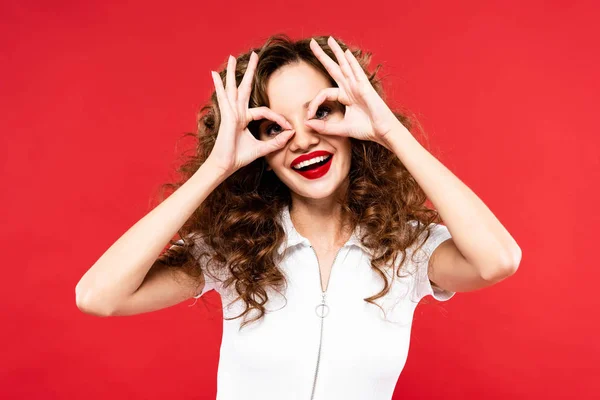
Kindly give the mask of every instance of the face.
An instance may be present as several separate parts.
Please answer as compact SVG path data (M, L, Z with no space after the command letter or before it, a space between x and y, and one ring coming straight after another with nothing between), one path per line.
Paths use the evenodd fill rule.
M297 196L309 199L324 199L340 194L340 190L345 190L351 161L351 143L348 137L319 134L303 122L307 115L307 106L320 90L332 86L322 72L304 62L286 65L274 72L268 80L266 90L271 110L283 116L293 127L295 134L283 148L264 156L269 167L292 192L292 197ZM341 121L344 116L343 106L339 103L326 100L320 105L313 118L334 122ZM321 158L327 156L332 158L324 166L301 173L291 167L297 163L298 157L307 155L312 159L311 152L323 151ZM263 120L259 127L260 140L268 140L285 130L273 121Z

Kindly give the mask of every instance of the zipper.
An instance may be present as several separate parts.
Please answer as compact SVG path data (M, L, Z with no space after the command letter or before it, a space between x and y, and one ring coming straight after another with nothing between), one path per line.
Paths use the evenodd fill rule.
M320 285L320 288L322 292L322 297L321 301L315 308L316 315L321 319L320 326L320 337L319 342L318 353L315 370L314 378L312 387L311 398L309 399L313 400L315 392L319 368L322 345L324 318L328 315L329 311L329 307L326 303L326 296L328 287L331 280L334 266L340 251L344 246L338 250L332 264L332 267L328 281L327 286L324 291L322 288L322 280L319 262L317 254L312 245L309 246L313 251L317 260L318 269Z

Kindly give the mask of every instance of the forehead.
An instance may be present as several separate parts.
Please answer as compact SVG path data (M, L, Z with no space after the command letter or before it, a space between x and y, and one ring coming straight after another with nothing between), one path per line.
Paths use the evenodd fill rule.
M320 89L332 87L329 79L321 71L310 65L301 61L301 62L290 64L280 68L271 75L267 83L266 91L269 101L269 107L274 111L281 113L290 110L301 108L303 104L313 99Z

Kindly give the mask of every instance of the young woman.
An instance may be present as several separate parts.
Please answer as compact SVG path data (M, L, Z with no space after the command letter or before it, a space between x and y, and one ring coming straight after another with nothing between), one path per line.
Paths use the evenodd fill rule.
M371 54L349 49L342 41L324 37L293 41L283 34L271 37L261 48L229 59L225 72L212 74L216 91L199 117L198 151L181 166L182 180L173 185L176 190L114 243L81 279L76 289L78 308L87 313L104 316L131 315L162 309L215 289L222 297L224 325L218 374L218 399L390 399L407 356L413 312L419 301L428 294L443 302L458 292L476 290L496 283L516 272L521 256L517 243L480 199L412 137L410 118L387 107L379 80L367 70ZM428 197L438 211L424 206Z

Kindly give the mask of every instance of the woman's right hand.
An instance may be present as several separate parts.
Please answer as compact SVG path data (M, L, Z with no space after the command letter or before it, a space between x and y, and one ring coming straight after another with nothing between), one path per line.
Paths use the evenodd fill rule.
M265 107L248 108L252 85L253 76L258 62L258 55L252 51L245 73L238 89L235 78L236 59L232 56L229 57L226 73L226 85L224 89L222 80L217 72L211 71L221 116L221 121L216 141L208 159L214 166L221 169L228 175L232 174L239 169L259 158L284 147L289 139L295 132L289 122L282 116ZM277 123L285 130L270 140L257 140L248 129L248 125L252 120L267 119Z

